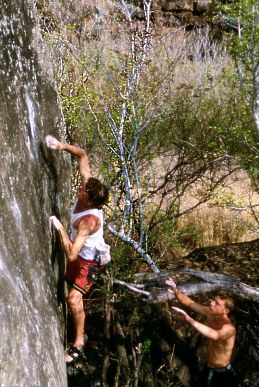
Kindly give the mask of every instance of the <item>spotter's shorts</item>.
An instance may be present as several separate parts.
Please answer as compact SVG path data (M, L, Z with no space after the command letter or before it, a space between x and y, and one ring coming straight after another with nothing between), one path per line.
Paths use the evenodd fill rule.
M219 368L215 368L211 367L208 365L205 366L203 372L203 378L202 382L201 387L235 387L237 386L236 381L235 372L231 364L230 364L225 367Z
M67 267L65 277L66 282L71 286L83 294L85 294L89 291L93 284L95 279L100 272L104 269L104 265L98 265L95 261L89 260L85 260L79 256L73 261L67 261Z

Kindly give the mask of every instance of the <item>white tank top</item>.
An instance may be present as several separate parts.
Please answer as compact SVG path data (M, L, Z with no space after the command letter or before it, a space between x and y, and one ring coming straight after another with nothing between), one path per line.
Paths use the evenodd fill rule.
M79 253L80 257L86 260L94 260L97 250L102 250L103 246L105 246L105 242L103 236L103 211L98 209L91 209L77 213L73 213L77 203L76 201L71 211L70 220L71 232L70 237L73 242L78 230L74 227L74 223L80 218L87 215L94 215L100 219L101 225L97 232L89 236L86 240L80 252Z

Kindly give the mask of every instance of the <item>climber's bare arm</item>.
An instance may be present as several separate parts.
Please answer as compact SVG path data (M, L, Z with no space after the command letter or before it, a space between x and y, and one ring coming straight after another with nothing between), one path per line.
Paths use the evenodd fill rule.
M46 135L45 141L46 145L51 149L56 150L63 150L78 158L79 160L79 171L81 176L82 182L83 186L84 185L92 175L91 174L91 170L87 153L82 148L65 143L59 141L54 137L52 135L48 135L47 137Z

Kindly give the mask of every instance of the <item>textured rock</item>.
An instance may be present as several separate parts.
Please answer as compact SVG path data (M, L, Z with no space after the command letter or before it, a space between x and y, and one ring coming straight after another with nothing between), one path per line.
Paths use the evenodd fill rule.
M60 386L64 387L67 383L65 366L63 358L64 325L62 311L62 277L64 266L64 258L55 256L55 247L51 241L48 220L50 215L55 214L65 219L66 213L62 208L68 208L70 160L61 155L54 155L45 148L43 141L46 134L51 133L61 137L63 123L57 96L53 82L52 72L46 49L42 41L35 18L36 12L33 1L1 1L0 10L0 93L1 97L0 112L0 149L1 161L0 168L1 188L0 203L1 207L0 238L0 295L1 299L0 314L1 324L0 373L1 387Z
M258 270L259 260L259 239L251 241L225 244L217 246L211 246L200 248L194 250L184 258L185 267L194 268L200 270L218 273L223 273L226 275L231 275L250 286L257 287L259 286Z

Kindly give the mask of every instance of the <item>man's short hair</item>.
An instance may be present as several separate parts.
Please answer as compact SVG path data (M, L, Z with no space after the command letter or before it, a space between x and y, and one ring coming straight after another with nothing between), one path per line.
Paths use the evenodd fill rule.
M227 309L229 309L229 312L232 312L234 308L234 302L233 298L226 293L222 291L218 293L218 296L222 299L220 300L224 301L224 304Z
M106 185L96 178L90 177L85 185L85 189L88 193L89 200L95 204L93 205L97 207L95 208L100 208L108 202L109 196L109 191Z

